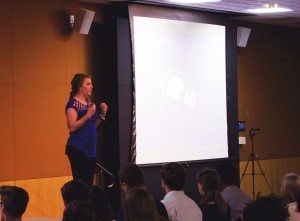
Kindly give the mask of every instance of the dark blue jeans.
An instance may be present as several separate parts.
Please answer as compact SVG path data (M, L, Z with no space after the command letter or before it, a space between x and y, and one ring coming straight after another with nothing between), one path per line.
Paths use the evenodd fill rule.
M87 156L81 151L73 147L68 146L66 149L66 153L68 156L71 166L72 173L73 179L77 179L85 182L90 185L94 184L93 183L94 175L96 167L96 158L92 158Z

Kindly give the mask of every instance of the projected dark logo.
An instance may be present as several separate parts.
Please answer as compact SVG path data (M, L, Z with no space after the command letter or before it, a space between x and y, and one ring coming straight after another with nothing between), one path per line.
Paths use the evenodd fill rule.
M196 106L196 101L194 93L194 91L189 91L187 88L189 80L189 76L184 73L180 71L174 67L170 67L166 73L162 78L160 81L160 89L162 90L161 111L163 111L164 110L166 105L170 102L179 102L187 107L188 107L192 108Z

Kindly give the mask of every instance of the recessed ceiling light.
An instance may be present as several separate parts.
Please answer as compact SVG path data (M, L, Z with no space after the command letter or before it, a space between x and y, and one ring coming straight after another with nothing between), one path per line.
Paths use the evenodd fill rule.
M223 0L169 0L170 2L183 3L192 3L190 4L197 3L203 3L218 2Z
M278 7L278 4L273 2L266 2L264 3L263 3L261 8L251 9L245 10L248 12L257 14L270 13L288 12L293 11L293 10L286 8Z

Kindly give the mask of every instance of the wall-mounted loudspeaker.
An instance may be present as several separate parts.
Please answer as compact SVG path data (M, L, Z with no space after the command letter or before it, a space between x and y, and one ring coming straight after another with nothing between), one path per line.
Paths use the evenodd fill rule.
M88 34L90 27L92 23L95 13L96 12L81 8L76 14L74 20L73 30L74 30L80 33L81 34Z
M250 33L251 29L250 28L240 27L241 26L237 27L237 45L240 47L246 47Z

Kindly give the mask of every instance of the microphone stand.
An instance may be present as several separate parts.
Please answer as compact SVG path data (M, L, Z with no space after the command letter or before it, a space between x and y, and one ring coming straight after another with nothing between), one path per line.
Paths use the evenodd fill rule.
M111 184L110 184L106 187L111 188L114 186L114 175L101 165L98 163L96 163L96 166L100 168L100 173L103 174L103 171L107 174L112 178L112 180Z
M252 193L253 197L251 198L255 199L255 175L262 175L271 193L272 191L263 171L261 166L254 151L254 141L255 131L259 131L260 129L255 128L251 128L249 131L249 133L251 141L252 146L251 144L252 149L250 154L241 179L240 182L241 183L245 175L252 175ZM246 171L250 161L251 161L252 171L252 172L247 174ZM255 173L255 169L254 164L256 162L260 171L260 173Z

